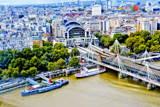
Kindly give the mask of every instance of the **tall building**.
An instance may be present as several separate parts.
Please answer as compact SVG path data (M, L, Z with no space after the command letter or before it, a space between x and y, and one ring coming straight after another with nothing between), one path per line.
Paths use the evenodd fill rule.
M92 14L93 16L100 15L101 15L102 11L102 9L101 5L94 5L92 8Z
M156 30L157 32L157 27L158 29L157 24L158 26L157 20L153 19L139 18L137 22L136 30L139 31L143 30L148 31L151 33L152 36Z
M108 1L110 0L106 0L106 10L108 10Z
M113 8L112 7L112 1L110 0L106 0L106 10Z
M101 0L96 0L96 4L102 5L100 4L102 4Z
M117 4L117 0L112 0L112 6L116 6Z
M77 5L80 5L80 0L77 0Z

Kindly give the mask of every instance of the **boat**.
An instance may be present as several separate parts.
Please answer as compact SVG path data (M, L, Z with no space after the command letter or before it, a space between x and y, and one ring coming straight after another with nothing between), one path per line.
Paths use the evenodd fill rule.
M25 89L25 90L21 92L21 96L27 96L37 94L42 93L56 89L61 87L64 86L64 85L69 83L69 80L65 79L59 79L55 81L52 81L52 83L48 81L43 81L41 82L43 83L34 85L28 89Z
M100 74L105 72L107 70L104 68L99 68L101 69L98 68L89 70L85 67L83 68L82 68L80 73L77 73L75 74L76 78L81 78L88 77Z

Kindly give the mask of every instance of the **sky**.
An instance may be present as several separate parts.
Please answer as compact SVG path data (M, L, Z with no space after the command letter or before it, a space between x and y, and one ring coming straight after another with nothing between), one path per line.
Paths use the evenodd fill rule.
M74 1L78 1L76 0L0 0L0 5L15 5L28 4L45 4L52 3L63 2ZM93 0L80 0L83 1L95 1Z

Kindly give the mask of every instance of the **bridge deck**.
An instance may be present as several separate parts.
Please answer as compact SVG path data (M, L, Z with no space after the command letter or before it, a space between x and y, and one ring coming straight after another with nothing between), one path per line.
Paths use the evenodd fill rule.
M156 81L149 79L143 77L137 74L136 74L123 70L120 69L111 65L106 64L99 61L94 60L84 56L81 57L87 60L102 66L109 68L113 70L118 71L125 74L136 78L149 83L153 84L157 86L160 86L160 83Z

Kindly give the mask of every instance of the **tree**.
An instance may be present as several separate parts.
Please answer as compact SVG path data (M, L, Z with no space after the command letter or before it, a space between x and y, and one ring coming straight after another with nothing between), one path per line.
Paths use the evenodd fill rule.
M48 41L44 41L43 44L43 46L52 46L52 43Z
M55 56L55 61L56 61L61 58L65 59L66 57L68 60L69 55L68 50L67 48L64 48L60 49L55 49L54 48L53 53Z
M33 48L34 55L38 57L39 59L44 53L43 48Z
M34 55L34 53L31 49L30 47L26 47L28 48L24 48L22 51L23 55L23 58L27 59L31 59Z
M101 36L100 43L101 45L107 47L111 46L113 44L114 40L114 39L107 36L103 36L102 38Z
M27 60L24 65L23 68L25 70L29 69L31 66L30 62L31 61Z
M58 67L56 62L52 63L54 62L49 62L47 67L48 69L48 70L52 71L57 69Z
M22 70L24 65L26 61L24 58L16 58L18 59L13 59L11 62L10 66L13 68L14 68L18 67L20 72Z
M132 56L133 55L131 51L130 50L127 54L129 55L127 56Z
M35 49L36 48L40 48L40 45L38 44L33 44L32 48Z
M38 67L40 63L40 59L35 56L31 58L33 59L30 60L30 65L33 66Z
M79 54L79 50L77 48L73 48L70 54L72 56L78 56Z
M38 72L36 67L32 67L28 70L27 71L28 75L31 76L36 76Z
M141 44L138 48L140 52L145 52L146 48L146 45Z
M129 36L126 34L117 33L115 34L114 35L113 39L116 40L116 39L121 43L125 43L125 41Z
M11 77L11 73L12 74L11 70L4 70L4 75L7 77Z
M40 64L38 68L40 70L47 71L48 69L47 70L48 61L44 60L41 60Z
M98 33L94 33L94 36L98 38L100 40L102 36L102 34Z
M69 66L72 67L79 67L80 66L79 62L79 58L78 58L75 56L74 56L70 59L69 64Z
M59 69L62 69L67 68L67 65L65 60L61 58L57 61L57 65Z
M28 77L29 76L27 70L23 70L22 69L21 74L23 77Z
M13 55L10 49L4 51L0 51L0 66L4 68L4 67L8 67L8 66L11 62L12 58L13 60Z
M53 51L53 50L52 46L44 46L42 47L43 53L43 54L47 52L49 53Z
M158 46L151 46L150 50L153 52L159 51L158 50Z
M4 73L3 72L3 71L0 67L0 74Z
M19 68L18 67L16 68L12 68L11 71L12 69L11 73L11 77L14 78L18 77L19 75Z
M64 44L60 43L57 43L54 45L54 49L58 49L67 48Z

